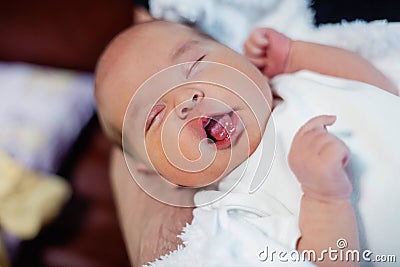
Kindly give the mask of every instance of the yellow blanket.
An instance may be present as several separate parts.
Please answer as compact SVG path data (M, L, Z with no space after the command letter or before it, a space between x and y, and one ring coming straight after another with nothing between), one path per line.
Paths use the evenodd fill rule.
M67 182L59 176L42 174L26 169L4 152L0 150L0 227L10 233L23 239L29 239L35 237L41 229L42 225L48 222L56 216L65 202L66 202L70 195L70 188ZM0 237L0 267L8 266L7 261L7 257Z

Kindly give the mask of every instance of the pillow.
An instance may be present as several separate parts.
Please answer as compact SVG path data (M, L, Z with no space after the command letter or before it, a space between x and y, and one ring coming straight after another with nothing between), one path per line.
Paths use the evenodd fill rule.
M78 136L81 130L92 116L94 112L93 81L93 73L79 72L63 69L59 69L23 63L10 63L0 62L0 130L0 148L7 152L10 156L27 168L49 173L53 173L57 171L63 158Z

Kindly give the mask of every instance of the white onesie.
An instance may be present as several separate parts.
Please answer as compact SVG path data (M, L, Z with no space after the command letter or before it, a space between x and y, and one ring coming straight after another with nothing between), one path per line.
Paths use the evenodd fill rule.
M368 84L326 76L308 71L302 71L295 74L277 76L272 82L275 93L284 100L275 107L261 143L254 154L221 182L217 192L200 192L194 200L203 202L229 190L247 166L241 181L227 196L212 204L210 208L227 208L253 224L265 234L289 248L295 248L296 242L300 235L298 224L301 190L296 178L288 166L287 158L293 138L298 129L313 117L324 114L337 116L337 122L327 130L342 139L350 149L351 157L347 171L352 180L354 189L352 198L358 219L360 234L361 250L369 249L374 254L395 254L400 261L400 98ZM271 168L265 181L255 193L248 193L256 168L268 170L275 147L276 149Z

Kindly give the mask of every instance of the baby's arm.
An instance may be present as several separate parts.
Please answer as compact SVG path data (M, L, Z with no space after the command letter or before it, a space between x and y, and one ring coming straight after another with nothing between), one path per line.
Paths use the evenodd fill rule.
M244 51L249 60L262 70L264 74L271 78L277 74L286 73L292 73L300 70L305 69L328 75L360 81L374 85L394 94L398 94L396 86L392 83L368 61L359 55L350 51L334 47L309 42L297 41L292 40L280 33L268 28L258 28L253 31L244 45Z
M324 250L333 249L340 250L337 245L338 240L345 239L348 245L342 251L359 249L357 224L354 211L350 199L350 195L352 191L352 186L344 170L349 158L349 151L345 144L333 135L327 132L326 127L333 124L337 118L333 116L319 116L312 119L301 128L294 138L289 156L289 165L300 182L304 194L301 201L300 218L300 229L302 234L297 247L298 251L314 250L318 258ZM358 266L358 262L331 261L326 253L323 261L317 260L316 265L321 266Z

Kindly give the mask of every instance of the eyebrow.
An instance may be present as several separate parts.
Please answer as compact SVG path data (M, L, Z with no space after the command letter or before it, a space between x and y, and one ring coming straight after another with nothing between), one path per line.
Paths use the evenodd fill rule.
M180 57L187 52L191 50L194 46L198 44L200 42L197 40L189 40L187 41L186 41L182 44L172 53L171 58L173 61Z

